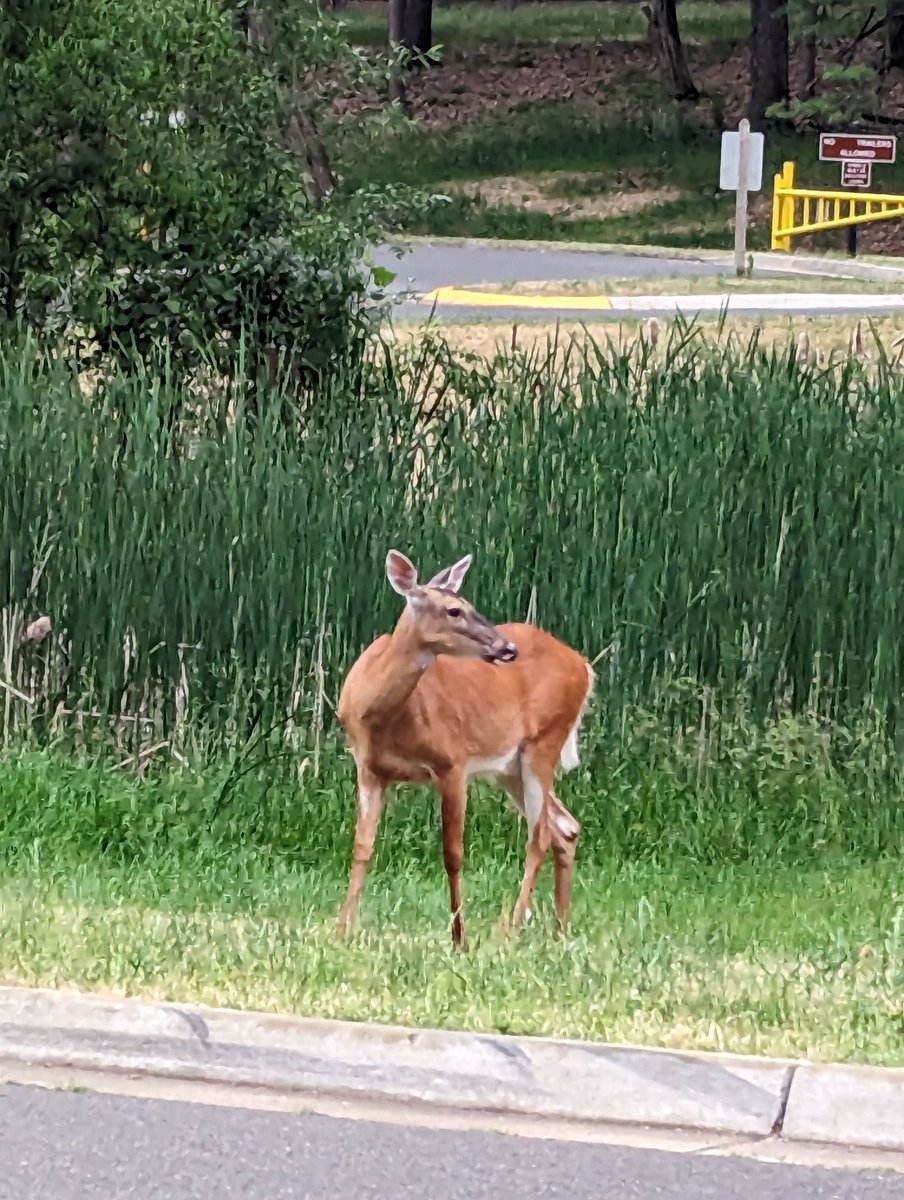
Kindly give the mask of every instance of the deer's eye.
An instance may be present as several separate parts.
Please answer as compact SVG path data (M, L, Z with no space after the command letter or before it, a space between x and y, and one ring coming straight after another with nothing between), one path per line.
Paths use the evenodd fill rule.
M457 607L451 607L446 610L449 618L456 619L462 617L462 610Z

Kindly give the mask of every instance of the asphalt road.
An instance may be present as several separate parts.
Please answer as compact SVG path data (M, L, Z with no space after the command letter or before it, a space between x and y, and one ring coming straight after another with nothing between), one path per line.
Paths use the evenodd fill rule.
M709 260L652 257L600 251L486 246L477 242L457 245L420 243L407 247L401 255L384 246L373 251L373 261L397 274L387 291L397 300L397 315L404 319L427 320L433 311L444 318L514 321L541 320L606 321L675 315L657 303L629 312L548 308L541 309L471 307L466 305L433 305L417 298L443 286L467 287L482 283L509 283L541 280L679 278L706 277L727 269ZM836 293L823 302L792 300L786 308L769 295L747 298L746 315L774 315L789 311L802 316L831 315L862 315L865 310L863 295L853 293L845 303ZM902 311L904 299L891 295L869 310L874 313ZM761 267L758 272L761 277L794 277L793 272ZM694 305L690 296L685 314L691 316Z
M328 1118L0 1085L0 1200L270 1200L531 1200L549 1197L626 1200L899 1200L904 1194L902 1176L842 1169L831 1171L723 1158L539 1140L479 1132L446 1131Z
M574 320L591 319L613 319L613 313L587 312L558 313L556 309L525 311L516 307L487 310L475 307L435 305L421 301L417 298L443 286L465 287L487 282L510 283L543 280L601 279L690 277L712 275L714 268L711 262L564 249L497 247L475 243L466 245L416 244L405 248L401 255L385 246L373 252L373 261L397 274L387 291L396 299L398 316L406 320L428 319L432 311L453 319L477 317L483 320L514 320L547 319L562 315Z
M390 290L396 292L410 291L425 293L442 286L469 286L489 282L516 282L552 280L696 277L711 275L717 271L712 262L682 258L675 259L579 250L485 246L478 243L456 245L423 243L407 247L401 257L386 247L374 251L374 261L398 273Z

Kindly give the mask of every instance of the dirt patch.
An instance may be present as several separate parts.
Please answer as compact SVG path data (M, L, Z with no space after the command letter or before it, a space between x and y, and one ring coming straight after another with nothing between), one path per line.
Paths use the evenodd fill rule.
M407 97L410 113L427 129L440 129L493 116L502 116L516 109L541 103L575 101L605 108L614 121L621 114L636 120L638 104L660 94L658 69L654 53L646 46L631 42L615 42L598 45L494 47L481 51L447 50L442 63L407 77ZM343 100L336 111L353 111L379 103L378 97ZM696 65L699 72L706 72L713 50L700 48ZM743 71L746 54L739 57L736 67L723 68L730 76ZM710 111L711 105L707 101L687 109L688 113ZM646 79L646 96L630 91L635 79L639 85Z
M500 351L542 349L554 344L564 350L572 337L590 337L602 344L624 345L635 340L641 331L656 329L660 340L664 339L667 322L628 320L591 323L545 320L514 324L510 321L448 322L441 325L442 334L451 345L467 352L487 358ZM773 318L734 318L722 324L716 317L700 317L693 323L713 346L724 346L728 340L746 343L757 331L761 343L773 346L799 345L801 335L806 334L811 352L825 358L832 354L848 353L859 323L854 317L822 318L778 316ZM877 349L873 329L885 353L892 357L904 350L904 321L903 317L879 317L870 322L859 322L864 356L875 359ZM423 334L420 324L399 324L395 327L397 339L402 344L415 341Z
M412 115L428 127L440 127L506 113L526 105L559 101L580 101L604 108L615 118L619 111L636 122L639 108L662 109L670 107L661 84L662 72L653 47L642 42L613 41L599 44L516 46L491 46L478 50L458 50L448 47L440 64L409 76L407 94ZM685 46L690 69L702 97L699 103L680 106L684 117L698 116L721 129L735 124L746 112L750 75L749 52L745 44L717 43ZM881 80L880 107L884 113L904 112L904 73L895 72ZM800 53L793 54L790 66L791 93L800 95L805 85L805 63ZM846 45L825 45L819 66L834 62ZM854 61L876 60L881 48L867 41ZM344 107L358 108L362 100L349 100Z
M592 178L597 173L568 171L524 176L500 176L482 180L445 182L435 186L438 192L481 200L490 208L510 208L552 215L562 222L590 219L602 220L633 216L648 212L652 218L659 207L687 198L689 193L673 186L654 186L641 170L623 174L613 180L612 189L589 195L568 195L567 182L576 181L575 193L590 190L580 186L580 180ZM760 193L749 204L751 227L767 227L771 219L771 195ZM696 228L692 223L669 216L668 227L675 234L688 235ZM725 247L732 245L733 207L726 203L724 217Z
M630 190L606 192L595 196L571 197L555 193L555 188L570 179L579 178L574 172L564 173L552 173L528 177L503 176L467 183L449 183L440 185L438 190L479 198L491 207L510 206L528 211L541 212L564 218L610 218L638 213L649 207L674 201L683 195L680 189L673 187L649 188L637 187Z

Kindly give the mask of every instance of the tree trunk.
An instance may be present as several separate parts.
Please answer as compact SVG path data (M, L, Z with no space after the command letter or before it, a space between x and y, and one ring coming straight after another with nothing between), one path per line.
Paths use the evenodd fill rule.
M749 117L752 122L759 124L766 118L766 111L771 105L788 101L789 95L789 30L787 0L751 0L751 34L750 47L751 81Z
M650 36L668 80L670 92L675 99L695 101L699 94L695 86L688 66L680 36L675 0L653 0L650 6L644 6L643 11L648 20Z
M288 118L285 130L286 145L306 164L305 187L312 207L320 208L330 193L335 189L337 181L331 167L327 150L320 136L315 115L306 105L302 86L296 83L282 96ZM239 30L247 39L251 49L268 55L270 32L260 12L246 6L240 11Z
M14 215L0 213L0 305L0 309L7 319L12 321L18 312L21 284L21 275L20 246L22 227Z
M404 34L405 0L388 0L388 39L393 52L397 53L403 45ZM407 109L407 100L402 68L397 64L392 65L389 83L389 101L398 103L402 109Z
M312 207L319 209L336 186L337 181L330 165L328 154L320 136L313 115L305 109L301 90L297 85L294 91L296 106L288 124L288 132L290 143L296 154L304 159L307 170L306 187Z
M801 95L801 99L806 100L812 99L816 92L818 61L817 23L818 17L817 4L812 0L808 0L804 14L804 28L801 45L802 57L802 66L804 81Z
M404 10L402 20L402 44L408 49L426 55L432 47L432 0L404 0Z
M885 29L886 33L886 66L890 69L904 69L904 0L887 0Z

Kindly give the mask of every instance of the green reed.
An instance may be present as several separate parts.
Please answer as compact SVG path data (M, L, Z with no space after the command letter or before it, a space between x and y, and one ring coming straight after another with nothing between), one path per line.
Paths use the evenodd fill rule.
M427 573L462 552L476 554L467 593L493 619L535 618L598 662L597 730L638 738L639 713L655 714L657 728L716 738L731 713L758 727L787 713L805 714L839 751L837 731L864 722L895 745L902 680L904 565L904 388L894 363L799 366L792 353L739 345L713 351L690 329L676 326L663 350L640 341L624 349L589 340L483 361L455 354L434 340L408 351L376 346L366 369L340 364L317 391L175 382L162 365L81 386L70 368L25 345L0 352L0 633L5 689L0 708L5 733L74 729L85 743L109 730L136 756L159 738L178 750L193 733L234 746L288 721L306 746L330 728L340 676L364 644L396 619L397 599L385 582L382 562L390 545L406 550ZM48 613L54 633L40 643L18 640L29 620Z

